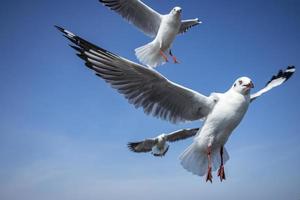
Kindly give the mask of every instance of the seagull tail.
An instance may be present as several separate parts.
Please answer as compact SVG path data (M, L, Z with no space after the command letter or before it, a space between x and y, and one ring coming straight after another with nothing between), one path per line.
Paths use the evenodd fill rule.
M179 158L181 161L181 165L188 171L194 174L199 176L203 176L206 175L208 166L208 162L206 150L202 148L198 148L200 147L195 143L193 143L181 154ZM217 170L221 163L220 154L219 155L219 150L213 150L211 154L212 162L212 169L213 171ZM223 157L224 165L227 160L229 160L229 156L227 151L224 147L223 152Z
M146 65L151 68L154 68L165 63L165 61L161 55L160 52L159 44L156 42L153 41L143 46L139 47L135 49L135 54L140 62Z

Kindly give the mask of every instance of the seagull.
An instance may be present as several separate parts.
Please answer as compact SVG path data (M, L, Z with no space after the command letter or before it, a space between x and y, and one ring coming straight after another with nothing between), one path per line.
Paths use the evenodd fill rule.
M254 85L251 79L247 77L239 77L225 93L211 93L208 97L195 91L172 82L155 70L121 57L91 43L60 27L56 27L74 44L70 46L77 51L77 55L85 61L85 65L93 71L98 76L103 79L126 98L127 100L137 108L143 108L144 112L173 123L200 120L204 120L203 125L194 138L193 143L180 155L181 164L185 169L197 175L202 176L206 175L206 181L212 182L212 171L218 170L218 175L221 181L225 180L225 172L224 167L225 163L229 158L228 152L224 146L232 132L239 124L247 111L249 104L265 93L287 81L292 76L295 71L295 66L290 66L284 70L280 70L278 74L272 77L265 87L251 95L250 92Z
M196 135L196 134L199 130L199 128L195 128L191 129L183 129L172 132L168 134L161 134L158 136L154 138L145 139L145 140L137 142L132 142L128 143L128 148L132 151L137 153L146 152L150 152L151 150L152 155L161 157L165 155L167 152L169 148L169 146L167 142L174 142L176 141L185 139Z
M165 54L169 53L175 63L179 63L176 57L172 54L171 47L174 40L177 34L185 33L188 29L201 23L198 18L185 20L181 20L181 16L182 8L177 6L172 9L169 14L162 15L145 4L139 0L98 0L102 3L119 14L129 22L135 25L143 32L154 39L153 41L139 48L135 49L135 53L139 61L149 67L153 68L165 63L168 62L168 56Z

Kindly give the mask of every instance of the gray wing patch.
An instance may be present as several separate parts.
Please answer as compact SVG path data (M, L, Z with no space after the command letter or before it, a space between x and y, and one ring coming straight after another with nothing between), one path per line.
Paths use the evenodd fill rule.
M143 32L147 35L151 37L155 37L158 31L161 21L161 15L151 8L142 2L138 0L99 0L100 2L111 9L119 14L130 23L134 24L137 27Z
M167 141L172 142L178 141L180 140L187 139L187 138L195 136L200 129L201 128L195 128L191 129L183 129L167 134Z
M145 139L147 140L136 142L129 142L127 145L130 150L137 153L148 152L149 152L153 149L151 148L157 144L157 139Z
M202 22L198 20L198 18L195 19L183 20L182 20L180 29L179 30L179 34L182 34L186 32L191 28L194 26L201 24Z

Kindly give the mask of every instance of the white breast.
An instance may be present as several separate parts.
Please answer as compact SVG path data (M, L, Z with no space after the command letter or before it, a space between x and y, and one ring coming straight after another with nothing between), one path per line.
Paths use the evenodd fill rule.
M205 147L205 148L209 145L224 145L230 135L234 129L240 122L247 111L250 100L249 96L245 96L240 94L233 91L228 91L220 96L219 100L212 111L208 116L199 135L196 139L199 145Z
M162 19L162 21L156 37L155 39L158 43L159 42L161 50L164 51L168 50L171 46L171 45L175 38L178 33L179 29L181 25L181 21L180 18L177 18L172 15L164 15Z

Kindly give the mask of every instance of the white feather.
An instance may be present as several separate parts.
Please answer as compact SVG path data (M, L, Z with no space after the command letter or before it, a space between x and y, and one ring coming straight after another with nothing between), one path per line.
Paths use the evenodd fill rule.
M165 61L162 57L159 52L159 44L156 42L153 41L145 45L135 49L135 54L140 62L143 63L145 63L148 67L153 68L157 66L161 65L165 63Z

